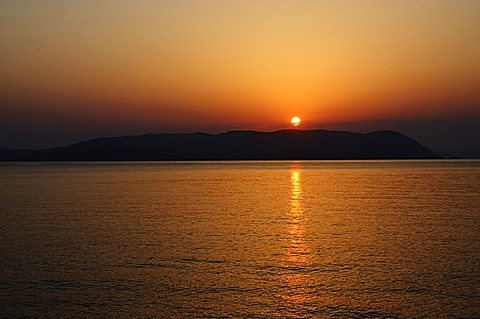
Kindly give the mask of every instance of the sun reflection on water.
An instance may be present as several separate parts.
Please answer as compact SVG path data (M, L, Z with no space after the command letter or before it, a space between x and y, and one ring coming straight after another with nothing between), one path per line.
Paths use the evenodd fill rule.
M306 271L310 268L312 256L309 246L305 241L305 226L306 218L302 204L303 196L301 177L301 169L299 163L294 163L291 170L290 183L291 192L290 197L290 208L287 216L288 230L287 242L285 246L284 265L286 272L284 276L285 287L286 289L281 299L297 304L302 304L311 300L311 296L308 292L310 278L310 274Z

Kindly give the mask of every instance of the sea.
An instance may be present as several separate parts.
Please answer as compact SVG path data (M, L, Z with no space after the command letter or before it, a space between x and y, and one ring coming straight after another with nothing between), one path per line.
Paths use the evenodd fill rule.
M0 164L0 318L480 318L480 160L413 160L409 161L217 161L185 162L37 162Z

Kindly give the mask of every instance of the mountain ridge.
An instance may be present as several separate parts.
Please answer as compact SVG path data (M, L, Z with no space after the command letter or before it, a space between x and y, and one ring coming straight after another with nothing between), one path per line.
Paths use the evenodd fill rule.
M271 132L247 131L231 131L215 134L201 132L189 133L154 133L113 137L101 137L83 141L62 147L38 150L0 150L0 161L59 161L108 160L115 161L130 160L134 161L151 160L263 160L354 159L407 159L440 158L434 152L404 134L389 130L360 133L344 131L285 129Z

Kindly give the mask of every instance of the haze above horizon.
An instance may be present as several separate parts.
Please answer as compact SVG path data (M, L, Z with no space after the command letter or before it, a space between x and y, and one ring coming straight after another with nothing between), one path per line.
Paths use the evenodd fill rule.
M0 148L45 147L66 144L93 137L154 132L224 131L241 129L256 130L274 130L289 127L291 116L301 116L303 129L322 128L364 131L383 129L399 130L438 150L463 146L463 151L480 152L480 90L480 1L335 1L156 1L138 1L4 1L0 3L0 136Z

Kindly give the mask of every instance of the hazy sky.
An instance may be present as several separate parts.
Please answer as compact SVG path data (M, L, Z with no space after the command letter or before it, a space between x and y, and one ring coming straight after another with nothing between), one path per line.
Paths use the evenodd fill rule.
M21 147L42 146L99 135L147 132L247 129L270 130L286 127L290 116L299 115L304 119L303 128L319 128L351 122L472 119L480 117L480 1L471 0L391 1L222 0L130 1L42 1L0 0L0 147Z

